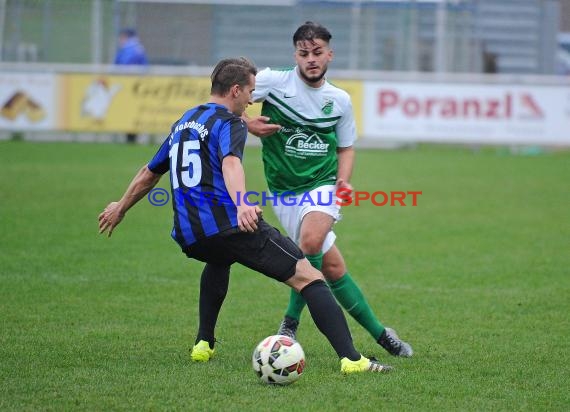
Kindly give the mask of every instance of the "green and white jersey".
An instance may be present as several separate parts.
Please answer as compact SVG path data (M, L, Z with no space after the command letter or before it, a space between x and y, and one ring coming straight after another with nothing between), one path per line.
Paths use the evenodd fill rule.
M301 193L323 185L335 184L338 166L337 147L352 147L356 134L356 130L350 97L347 92L334 86L327 81L319 88L313 88L306 85L298 75L296 67L286 70L278 70L264 69L257 74L253 99L256 103L263 101L262 114L269 117L271 123L279 124L283 127L275 134L261 139L263 147L262 153L266 178L270 191L280 193L288 192Z

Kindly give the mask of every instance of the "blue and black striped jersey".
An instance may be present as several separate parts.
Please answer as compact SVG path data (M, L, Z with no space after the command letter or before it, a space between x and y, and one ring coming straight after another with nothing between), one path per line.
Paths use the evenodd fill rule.
M172 126L171 133L149 163L148 168L154 173L163 174L170 170L170 178L174 219L172 236L183 249L199 240L237 227L237 209L230 197L224 182L222 171L222 160L230 154L242 159L244 147L247 136L247 128L244 122L224 106L212 103L208 103L189 110Z

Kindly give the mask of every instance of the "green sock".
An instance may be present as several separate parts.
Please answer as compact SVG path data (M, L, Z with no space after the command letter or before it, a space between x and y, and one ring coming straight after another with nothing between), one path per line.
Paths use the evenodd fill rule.
M385 328L376 317L361 291L359 287L354 281L348 272L339 279L333 282L328 283L335 297L344 309L361 325L377 340Z
M295 319L299 321L302 311L306 305L306 303L302 296L293 289L291 289L289 304L285 314L285 316ZM315 255L306 255L307 260L308 259L312 266L321 271L322 265L323 256L322 252Z

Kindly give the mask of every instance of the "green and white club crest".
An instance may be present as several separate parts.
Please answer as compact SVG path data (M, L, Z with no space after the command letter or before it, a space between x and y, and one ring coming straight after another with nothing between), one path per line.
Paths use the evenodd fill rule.
M334 104L332 100L327 100L321 110L325 115L329 115L332 113L333 109L333 104Z

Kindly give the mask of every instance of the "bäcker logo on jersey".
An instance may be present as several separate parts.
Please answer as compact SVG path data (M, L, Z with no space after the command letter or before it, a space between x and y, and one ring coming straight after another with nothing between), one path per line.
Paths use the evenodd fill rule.
M298 129L287 139L285 146L285 153L286 155L304 159L308 157L323 156L327 156L329 144L324 142L315 134L308 135L300 129Z

